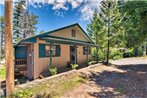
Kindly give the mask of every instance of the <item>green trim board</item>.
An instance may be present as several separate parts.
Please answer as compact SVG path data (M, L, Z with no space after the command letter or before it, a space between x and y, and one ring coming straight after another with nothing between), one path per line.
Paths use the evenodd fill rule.
M64 44L77 45L83 45L88 46L86 45L90 46L97 47L97 45L89 43L77 41L68 40L64 39L54 38L41 38L41 40L46 40L47 43L53 43Z
M77 26L82 30L84 34L89 40L91 44L95 44L94 43L91 39L87 34L78 23L76 23L71 25L70 25L57 29L40 34L36 35L35 35L31 37L23 39L18 43L15 45L14 46L14 47L18 45L23 43L24 42L36 43L36 40L37 38L47 36L47 35L55 32L61 30L75 26Z
M47 35L48 36L42 37L39 38L42 39L46 39L51 38L60 39L72 41L80 42L92 44L89 42L78 40L67 38L59 37Z

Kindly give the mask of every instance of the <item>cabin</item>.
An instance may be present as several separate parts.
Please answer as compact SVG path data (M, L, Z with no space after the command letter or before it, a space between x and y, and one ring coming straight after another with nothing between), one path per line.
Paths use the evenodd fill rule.
M25 68L20 72L29 78L31 79L35 79L39 77L41 73L48 70L49 66L55 66L59 69L68 67L71 64L78 64L79 66L83 66L85 65L92 59L91 50L92 47L96 47L95 43L93 42L81 27L78 23L71 25L54 30L36 35L22 40L14 46L15 54L15 67L20 68Z

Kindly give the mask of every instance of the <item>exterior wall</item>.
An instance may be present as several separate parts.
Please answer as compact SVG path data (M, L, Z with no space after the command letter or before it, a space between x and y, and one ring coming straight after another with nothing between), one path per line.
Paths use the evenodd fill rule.
M39 52L38 47L39 43L46 43L45 41L37 40L37 43L34 44L34 78L38 78L38 77L40 74L41 73L44 71L48 70L48 69L50 62L50 57L41 58L40 59L38 54ZM52 57L52 65L58 67L65 67L67 66L67 62L71 61L70 60L70 46L68 45L64 45L62 44L60 45L61 49L60 56L58 57Z
M84 55L83 52L83 46L78 46L77 53L77 61L79 65L83 65L87 64L89 60L91 60L92 59L92 55L90 54L88 54L88 60L87 59L87 55Z
M37 43L34 44L34 78L38 78L41 72L42 73L44 71L48 70L48 68L50 64L50 57L39 58L39 43L42 43L47 44L46 42L41 40L37 39ZM60 44L60 48L61 48L60 52L60 56L58 57L52 57L52 65L58 67L58 68L63 67L67 67L68 62L70 62L70 45L64 44ZM87 55L83 55L83 46L78 46L77 53L77 61L79 65L87 64ZM91 59L91 55L88 55L88 59Z
M77 40L85 41L88 42L88 40L86 36L85 36L81 30L81 28L80 30L78 26L73 26L75 27L72 27L58 31L51 34L49 35L54 36L55 36L59 37L72 39ZM77 30L76 31L76 37L72 37L71 34L71 29Z
M34 59L32 59L33 57L33 52L32 54L33 50L33 44L28 44L27 47L27 77L31 79L33 78L33 70L34 72L33 67L33 61L30 61Z

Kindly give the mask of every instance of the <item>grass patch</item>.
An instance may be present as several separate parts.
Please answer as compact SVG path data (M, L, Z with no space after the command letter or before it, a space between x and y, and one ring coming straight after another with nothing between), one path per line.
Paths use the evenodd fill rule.
M75 87L79 85L80 84L85 82L85 79L78 75L73 75L75 76L68 75L70 76L62 76L55 79L50 80L39 84L39 85L36 86L31 88L17 90L19 91L23 92L22 93L26 91L26 90L32 93L32 95L28 95L27 97L31 97L32 96L36 98L57 98L64 94L65 93L71 90Z
M5 78L6 74L6 70L5 67L0 67L0 80Z

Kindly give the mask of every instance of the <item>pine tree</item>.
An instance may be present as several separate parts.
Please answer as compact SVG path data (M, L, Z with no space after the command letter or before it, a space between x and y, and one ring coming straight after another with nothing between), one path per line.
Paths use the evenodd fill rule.
M21 32L20 22L21 24L20 20L20 16L21 17L23 12L25 11L24 6L25 6L25 2L23 1L19 1L21 2L17 2L14 7L13 18L13 33L14 41L17 42L22 39Z
M27 2L24 0L20 0L22 1L17 2L14 7L14 22L13 20L14 26L14 36L15 42L17 42L23 38L24 38L34 35L37 28L36 25L38 22L38 16L37 16L32 13L30 14L27 9L28 5L27 7Z
M104 21L102 20L100 15L96 9L93 14L92 20L91 18L90 20L90 24L88 24L87 30L89 35L93 40L96 44L100 46L99 49L96 49L96 54L94 54L98 57L96 58L100 60L104 59L104 54L105 53L101 54L104 49L106 46L106 35L105 31L106 33L106 28L104 26Z
M118 3L118 1L114 0L108 0L104 1L101 1L101 4L100 9L101 9L100 13L104 22L105 22L105 26L107 29L107 58L106 62L107 64L109 63L110 47L118 47L122 46L123 33L124 31L123 32L123 27L121 26L123 17L121 15L119 12Z

